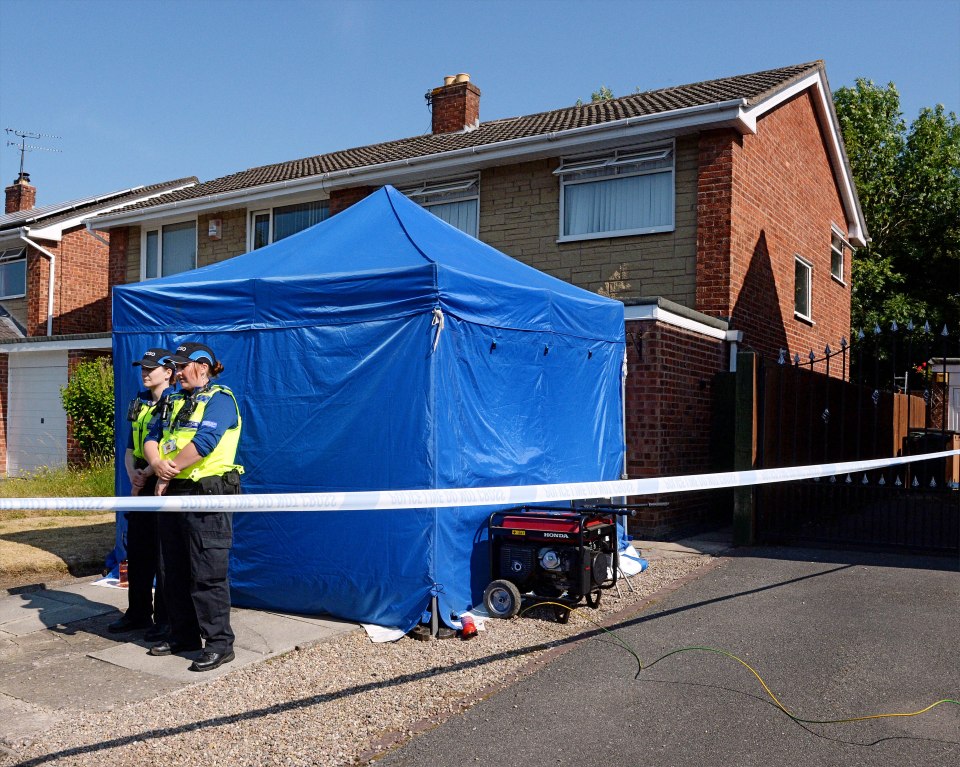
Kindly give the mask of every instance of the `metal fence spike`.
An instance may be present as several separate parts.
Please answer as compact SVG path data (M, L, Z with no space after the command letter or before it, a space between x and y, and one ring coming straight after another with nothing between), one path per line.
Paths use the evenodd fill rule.
M883 332L882 331L878 323L876 325L875 323L874 331L873 331L875 335L879 335Z
M829 480L831 484L835 484L836 482L836 475L832 475Z
M779 356L777 362L778 365L785 365L785 356L787 350L781 347L779 350Z
M879 391L875 389L872 394L871 398L875 406L878 405L879 399L880 399L880 395Z
M878 482L878 485L883 486L887 485L886 484L885 479L883 475L882 474Z
M912 321L912 319L911 318L908 322L907 326L907 330L912 332L913 331L915 326L914 325Z
M825 424L829 424L830 418L830 412L829 408L825 408L821 416L822 419Z
M929 326L929 321L925 321L923 328L924 333L930 333L931 331L930 324Z
M911 484L912 487L919 487L919 482L916 476L914 476L912 481Z
M799 366L801 359L799 353L796 353L794 359L794 365Z
M865 472L861 481L861 484L865 485L869 485L869 480L866 473Z
M828 343L824 348L824 352L827 356L831 355L832 351Z
M901 487L903 483L902 482L900 476L898 475L894 484L897 487Z
M848 347L848 342L845 336L842 336L840 342L841 349L844 350Z
M853 482L850 474L847 474L845 481L845 484L852 484L852 482Z
M857 340L862 340L866 337L862 329L861 328L858 332Z
M899 328L897 324L896 320L893 320L890 328L892 332L898 332Z
M938 487L935 478L931 476L929 487L934 488Z
M941 332L941 336L946 337L949 335L948 329L946 324L945 323Z

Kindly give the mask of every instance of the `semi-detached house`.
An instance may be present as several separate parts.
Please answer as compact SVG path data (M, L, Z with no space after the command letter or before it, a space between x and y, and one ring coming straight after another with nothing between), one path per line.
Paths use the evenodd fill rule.
M61 404L60 388L66 384L69 372L83 359L110 354L110 286L119 280L110 273L108 234L90 232L83 222L90 217L198 182L195 177L127 189L49 205L36 206L37 189L23 171L5 190L5 212L0 218L0 472L14 475L43 466L55 466L83 456L70 436L69 422Z
M432 110L432 133L255 168L198 184L97 216L88 225L110 235L111 274L128 283L199 267L254 250L332 216L384 184L391 184L448 222L539 270L625 302L628 340L627 426L629 478L709 471L712 376L731 367L738 346L776 357L781 348L800 355L836 342L850 330L850 248L865 244L867 233L842 142L823 63L813 62L522 116L480 122L480 89L465 75L452 76L426 94ZM654 533L701 519L707 512L707 499L691 494L641 518L640 528Z

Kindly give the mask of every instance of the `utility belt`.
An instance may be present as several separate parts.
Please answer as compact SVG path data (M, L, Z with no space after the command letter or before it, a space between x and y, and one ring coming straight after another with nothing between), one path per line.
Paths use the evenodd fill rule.
M240 473L234 469L222 475L203 477L196 481L186 478L175 478L170 480L168 493L179 495L241 495Z

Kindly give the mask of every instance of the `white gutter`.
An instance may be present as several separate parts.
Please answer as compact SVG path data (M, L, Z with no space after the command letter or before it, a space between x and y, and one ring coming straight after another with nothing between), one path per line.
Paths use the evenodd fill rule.
M99 215L91 220L92 227L101 230L116 226L169 217L171 213L187 215L218 207L223 203L241 205L273 196L276 191L304 192L333 189L368 184L428 171L441 171L446 168L465 171L463 159L476 158L479 163L498 160L543 152L548 146L552 152L575 149L595 143L600 133L604 139L627 139L655 131L667 132L709 124L727 123L748 134L756 131L745 117L746 99L734 99L727 101L623 119L544 134L523 137L455 150L266 184L251 188L231 191L113 215Z
M717 328L670 311L655 304L625 306L625 320L650 320L659 322L729 343L729 372L736 372L736 358L739 344L743 339L743 331Z
M29 228L21 228L18 233L21 240L34 248L50 260L50 271L48 283L48 295L47 312L46 335L51 337L52 333L52 324L54 308L54 289L56 270L56 256L39 245L26 236L29 231Z
M105 246L109 247L109 241L99 234L92 229L89 221L85 221L85 228L88 234L89 234Z
M59 351L101 349L106 350L112 349L112 337L102 338L83 338L79 339L59 338L55 340L43 340L38 339L34 342L6 343L0 343L0 353L7 354L35 353L51 351Z

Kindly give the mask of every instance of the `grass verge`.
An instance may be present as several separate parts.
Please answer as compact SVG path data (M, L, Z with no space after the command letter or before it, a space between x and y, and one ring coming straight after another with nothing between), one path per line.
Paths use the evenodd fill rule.
M100 511L34 510L0 510L0 583L11 585L40 578L70 575L87 575L99 572L106 556L114 544L114 514ZM110 460L85 468L45 468L17 477L0 480L0 498L112 496L114 491L114 465Z

